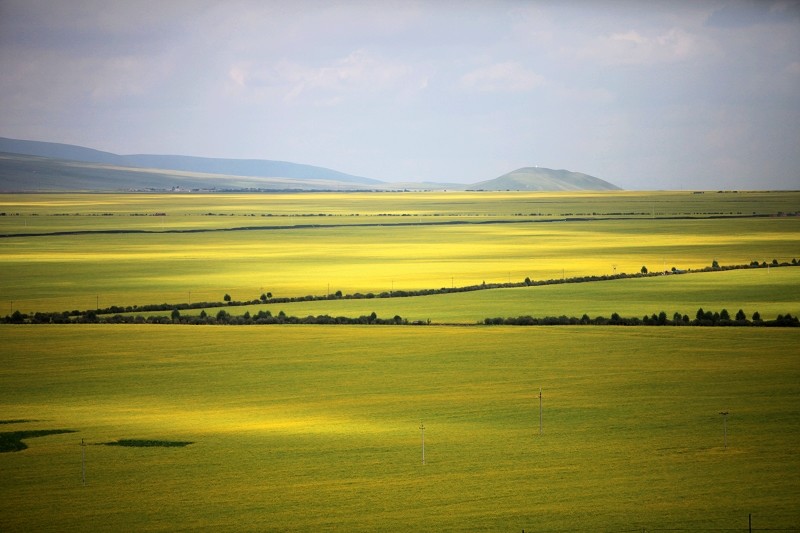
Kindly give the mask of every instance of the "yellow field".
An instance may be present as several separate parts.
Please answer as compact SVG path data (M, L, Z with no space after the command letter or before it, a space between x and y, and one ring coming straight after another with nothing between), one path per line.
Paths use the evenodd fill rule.
M792 530L800 527L800 462L796 451L800 428L799 328L713 327L515 327L467 325L494 316L689 314L698 310L800 315L800 267L788 266L400 298L348 299L226 308L233 314L269 309L272 313L393 316L461 325L371 326L0 325L0 447L19 431L68 429L76 432L29 438L24 452L0 453L0 531L127 531L221 530L272 531L565 531L744 530L750 513L756 530ZM149 304L254 299L269 291L274 297L400 291L622 273L704 268L712 264L789 263L800 256L799 193L675 193L535 194L476 192L236 195L5 195L0 204L0 314ZM182 448L104 446L123 439L193 442ZM539 431L539 387L543 389L543 435ZM423 466L420 422L425 426L425 462Z
M791 260L800 255L800 218L598 220L562 222L515 221L504 223L478 217L453 225L410 222L399 216L381 226L364 225L363 217L319 217L326 221L336 218L338 225L197 233L160 233L161 219L173 230L173 217L81 217L81 222L148 223L155 233L134 233L12 237L0 239L0 266L6 274L0 282L0 299L9 311L46 311L169 302L220 301L225 293L237 300L255 300L265 291L277 296L321 295L338 291L345 293L424 289L515 281L638 272L645 265L650 271L705 268L715 260L724 265ZM59 216L37 217L35 222L51 232L58 229ZM191 227L212 217L187 216ZM182 217L177 225L187 230ZM315 203L327 200L313 196Z
M746 527L748 513L760 529L797 527L800 471L796 447L800 421L794 407L800 399L797 330L750 328L593 328L335 327L4 326L4 366L0 376L0 410L6 420L32 420L0 425L0 430L64 428L79 432L31 439L25 452L0 454L0 528L4 531L122 530L163 531L176 529L402 531L635 531L671 528L694 531ZM186 448L121 448L100 445L120 438L193 441ZM86 441L86 486L81 485L81 438ZM543 435L539 435L538 388L543 387ZM425 423L425 462L422 466L420 421ZM724 443L721 410L730 411Z

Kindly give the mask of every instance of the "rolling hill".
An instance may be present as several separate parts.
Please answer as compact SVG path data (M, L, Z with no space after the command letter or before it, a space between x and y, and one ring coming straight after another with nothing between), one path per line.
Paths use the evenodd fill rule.
M97 191L107 192L128 191L203 190L227 191L232 190L284 190L301 191L324 190L370 190L383 188L375 185L334 180L279 177L244 176L115 165L0 152L0 192L26 192Z
M603 180L581 173L535 167L522 168L494 179L469 185L446 183L388 183L374 179L353 175L322 167L274 160L205 158L192 156L143 154L121 155L73 145L4 138L0 137L0 191L9 192L36 191L68 191L175 190L392 190L401 189L424 190L495 190L545 191L620 190L616 186Z
M356 188L379 185L381 181L340 172L327 168L281 161L246 159L223 159L173 155L154 155L150 154L120 155L72 145L4 138L0 138L0 149L5 155L0 162L0 185L8 191L9 165L13 166L16 185L20 185L20 173L37 174L35 182L47 186L36 188L95 189L122 189L167 188L178 186L185 188L297 188L301 189L326 188L339 189L344 184L351 184ZM81 178L76 188L70 179L77 175ZM80 170L81 166L86 169L83 175ZM149 169L144 174L138 169ZM293 180L287 187L286 180ZM12 155L33 157L23 158ZM15 186L10 190L20 190ZM148 184L141 183L143 178Z
M538 167L523 167L494 179L473 184L470 189L498 191L503 190L535 191L570 191L589 190L593 191L608 190L621 190L620 188L604 180L586 174L564 170L556 170Z

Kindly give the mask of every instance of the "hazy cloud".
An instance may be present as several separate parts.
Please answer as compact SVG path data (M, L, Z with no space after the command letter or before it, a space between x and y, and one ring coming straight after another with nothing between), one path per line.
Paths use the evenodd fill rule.
M529 91L545 82L543 77L513 61L507 61L479 68L461 76L461 83L464 88L487 92L520 92Z
M578 55L579 59L595 61L602 64L611 66L626 65L639 65L648 66L689 60L709 51L711 47L707 44L704 46L697 37L680 28L671 28L666 31L651 33L634 30L612 33L608 35L599 36L587 45Z

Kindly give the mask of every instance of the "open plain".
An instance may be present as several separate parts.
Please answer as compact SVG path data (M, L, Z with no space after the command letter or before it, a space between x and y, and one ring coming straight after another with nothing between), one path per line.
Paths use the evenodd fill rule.
M72 430L28 439L26 450L0 454L0 530L9 531L222 529L241 530L585 531L746 530L752 514L754 531L800 529L800 460L796 445L800 430L799 328L594 326L518 327L477 325L487 316L694 314L697 309L758 312L766 319L799 311L800 193L401 193L233 195L59 194L0 196L1 315L151 304L256 300L268 291L273 297L390 292L639 272L642 267L669 275L395 298L333 299L230 307L232 314L268 309L274 313L399 316L432 323L424 326L202 326L138 324L1 325L0 433L34 430ZM181 447L104 446L126 440L192 443ZM717 262L720 266L757 264L758 268L698 272Z

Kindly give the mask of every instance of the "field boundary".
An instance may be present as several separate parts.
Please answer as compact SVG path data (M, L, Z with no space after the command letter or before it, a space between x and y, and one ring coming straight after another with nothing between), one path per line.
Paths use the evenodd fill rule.
M398 315L388 319L378 318L375 313L353 317L322 315L304 317L288 316L281 311L276 317L269 311L259 311L254 317L247 311L241 316L233 316L224 309L233 307L314 301L387 298L403 298L506 288L515 288L573 283L587 283L622 279L760 268L800 266L796 258L790 262L778 263L776 259L771 263L753 261L749 264L721 266L716 263L702 269L649 272L643 267L640 273L591 276L533 281L527 278L522 282L496 283L414 291L405 291L344 295L339 292L321 296L310 295L303 297L273 298L262 295L261 299L249 301L230 301L226 294L226 302L205 302L173 304L153 304L141 306L113 306L104 309L24 314L18 310L4 317L3 322L9 324L38 324L107 323L111 324L142 323L206 325L303 324L348 325L431 325L430 320L409 322ZM526 315L515 317L488 317L476 323L485 325L540 326L571 325L668 326L799 327L800 320L788 313L777 315L776 320L762 320L758 312L754 312L751 322L740 308L733 318L725 308L715 313L698 308L695 319L676 313L670 319L664 311L642 317L622 317L615 313L609 318L598 316L593 319L586 314L579 317L556 316L536 317ZM170 311L170 316L150 316L146 318L134 313ZM181 316L180 310L201 309L200 316ZM220 309L215 317L209 316L204 309Z
M420 226L490 225L511 224L526 224L606 221L621 220L654 219L645 213L618 216L606 216L562 217L539 219L529 219L469 220L429 221L386 223L373 222L348 224L304 224L286 225L244 226L229 228L205 228L148 230L126 229L61 231L32 233L16 233L0 234L0 238L42 237L92 235L159 234L182 234L205 233L251 231L268 231L335 228L397 227ZM792 214L788 215L764 214L723 214L715 215L710 214L694 216L686 215L657 216L656 220L706 220L729 219L774 218L778 216L797 216Z

